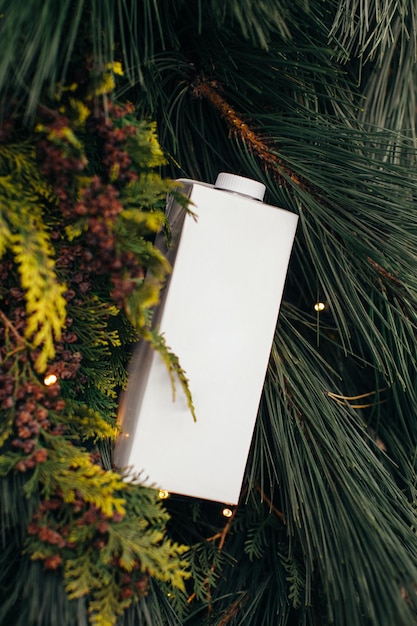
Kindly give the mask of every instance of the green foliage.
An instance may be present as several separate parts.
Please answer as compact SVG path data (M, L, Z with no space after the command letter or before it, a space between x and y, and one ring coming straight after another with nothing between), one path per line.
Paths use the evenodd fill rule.
M299 213L300 222L247 473L249 500L258 487L283 514L288 535L284 538L292 564L298 565L298 577L275 554L280 581L268 579L269 569L250 581L250 567L262 560L267 537L272 546L270 531L259 510L251 520L249 504L242 505L249 529L234 553L240 564L239 573L223 568L217 594L229 595L225 614L231 623L305 623L370 624L415 623L415 594L405 592L416 578L415 543L412 500L415 481L415 341L416 275L415 146L407 139L415 125L415 43L403 35L413 30L414 8L388 2L377 5L339 2L288 7L291 38L271 36L266 53L246 38L230 20L214 28L208 7L197 19L179 2L164 32L164 44L156 48L151 71L143 73L148 90L138 94L139 110L157 115L162 142L188 176L211 182L219 171L235 171L266 183L271 203ZM285 614L271 610L274 592L293 608ZM324 313L312 315L316 301L326 302ZM195 623L205 623L205 617L195 614ZM358 55L372 50L367 62ZM328 48L329 34L339 35ZM225 550L234 551L232 537ZM360 36L362 48L354 49ZM232 611L239 592L243 595Z
M104 626L115 624L115 616L120 615L131 602L129 593L120 597L121 573L124 579L132 579L132 584L144 585L146 581L143 572L181 589L183 585L185 561L181 561L181 554L187 549L164 539L163 527L168 518L157 499L157 495L139 486L127 486L125 490L127 507L132 517L126 515L121 520L105 522L106 534L98 522L99 533L95 524L87 526L74 524L68 534L69 542L78 546L70 550L72 554L65 563L65 572L66 588L71 599L79 598L92 593L94 599L88 607L92 616L91 623ZM94 541L99 541L100 532L107 535L105 546L98 552L94 548ZM141 517L133 516L136 511ZM31 558L36 558L36 551ZM85 546L91 546L86 551Z
M117 327L112 326L120 312L115 306L103 301L96 295L88 296L84 298L82 303L69 303L69 313L74 321L72 327L79 340L77 347L82 356L83 368L87 378L85 384L71 385L68 390L75 400L81 390L89 394L89 407L98 410L102 404L115 407L118 390L125 380L126 372L122 375L122 379L117 374L121 369L123 361L118 367L108 368L108 362L119 353L121 341Z
M117 595L118 587L115 583L115 585L107 584L97 595L97 599L91 603L89 607L90 623L94 626L113 626L115 622L115 615L121 615L125 607L123 602L121 602ZM85 568L87 568L89 564L85 563Z
M4 45L3 51L9 50L8 54L1 57L1 85L3 95L15 96L21 91L29 90L28 110L32 115L38 103L42 90L46 82L52 94L55 90L56 83L62 80L71 56L74 52L74 45L77 33L82 23L81 20L84 1L78 0L72 4L58 5L52 0L45 2L37 1L28 3L18 1L12 5L2 1L0 5L0 38ZM92 25L99 17L100 11L95 11L93 2ZM33 15L39 16L35 21ZM35 65L32 59L36 59Z
M26 550L32 560L44 560L51 567L55 559L63 563L65 584L69 600L78 599L87 596L91 597L89 604L90 623L102 626L112 626L116 620L131 603L132 597L146 589L147 574L164 581L174 587L183 588L185 562L180 558L186 548L165 539L163 529L168 517L154 493L140 486L123 483L118 487L125 496L126 512L115 512L94 506L87 509L81 506L82 498L78 492L77 499L82 515L74 513L76 509L69 505L60 508L59 518L55 517L51 512L30 524L30 535ZM45 499L44 506L47 510L53 500ZM107 498L103 492L103 501Z
M99 115L90 92L107 93L108 75L81 100L76 99L76 88L61 89L59 102L51 101L49 110L39 109L39 120L29 138L19 143L16 119L11 123L13 139L0 154L1 236L0 366L2 407L0 471L3 546L13 537L14 559L31 577L37 560L42 563L50 585L59 587L67 621L75 618L81 599L85 618L94 626L112 626L133 602L138 602L146 594L150 576L183 593L187 564L182 555L188 548L168 538L166 528L169 518L155 491L142 487L137 480L109 468L111 461L98 453L116 436L117 397L127 381L127 367L132 347L141 335L158 343L157 334L150 329L151 307L159 302L159 294L170 265L150 241L166 222L160 209L173 183L160 177L154 169L163 162L154 126L129 116L130 108L114 106L115 122L108 123L103 107ZM36 594L28 600L28 609L19 608L19 594L13 593L0 610L0 618L28 624L52 624L54 593L46 593L50 608L36 612Z
M144 120L137 123L137 131L130 143L130 154L134 163L142 170L147 171L147 175L136 182L138 192L145 198L151 193L158 195L160 193L161 183L166 185L166 181L162 181L158 175L151 171L151 169L165 164L166 160L158 140L156 132L157 131L155 122L148 122ZM156 202L156 198L151 203L153 206ZM153 185L148 184L151 180Z
M72 436L80 438L82 440L91 440L94 444L100 439L115 439L118 431L114 424L105 420L99 412L86 405L82 405L73 401L71 402L67 401L67 405L68 411L65 419L65 423L72 432Z
M397 33L401 33L398 40L401 45L400 52L401 57L406 56L409 37L408 25L414 23L417 17L415 4L406 0L395 2L384 0L378 4L370 2L340 2L335 16L331 34L337 39L346 53L354 53L356 57L365 59L377 57L381 61L397 43ZM411 45L415 46L415 42L410 41Z
M24 213L23 226L14 222L9 204L0 205L0 250L6 270L1 279L1 326L6 347L1 354L13 379L17 376L14 354L32 364L47 342L32 346L44 321L26 338L23 296L10 291L20 283L12 247L29 241L32 256L19 262L21 269L42 258L48 269L33 280L45 304L56 355L46 369L65 372L60 384L65 407L55 411L56 424L68 429L58 435L40 434L31 453L11 444L17 436L14 414L23 411L17 384L3 412L1 469L8 474L0 485L4 553L1 558L4 588L1 621L22 626L81 625L90 604L90 620L115 620L122 626L177 624L251 626L292 625L409 626L416 621L417 544L415 507L417 270L416 263L416 104L415 3L407 2L288 1L173 2L74 2L72 16L66 3L0 2L0 93L3 97L0 163L4 192ZM233 171L266 183L269 202L300 214L299 225L241 498L231 525L223 520L216 504L169 498L170 522L156 519L144 531L143 502L136 507L116 474L91 469L91 488L83 484L91 468L86 455L97 439L103 450L114 423L118 390L125 385L128 354L140 332L165 358L175 382L187 383L176 356L169 353L169 340L150 330L151 310L169 268L149 241L161 225L170 233L161 211L171 186L152 167L212 183L218 171ZM94 595L71 600L65 595L63 577L22 556L14 570L28 526L44 505L44 490L58 487L46 473L49 463L69 500L76 495L70 479L83 483L82 513L74 511L74 501L64 502L61 516L49 510L52 526L61 528L72 516L73 522L93 507L110 514L118 497L124 500L123 520L110 520L113 547L129 570L134 559L136 539L157 573L147 598L138 593L122 615L129 594L101 560L107 548L91 550L90 571L80 550L69 568L76 594L94 587ZM71 161L70 177L62 183L70 198L71 211L62 216L62 190L55 185L68 163L42 175L34 156L36 143L40 163L54 149ZM181 592L163 577L163 560L178 565L175 541L194 546L184 557L192 574ZM68 287L65 321L47 304L47 282ZM47 92L53 121L43 110L35 139L18 116L21 110L34 117ZM156 555L138 535L157 541L166 522L174 540ZM60 550L32 535L43 564ZM107 166L102 159L116 130L124 135ZM47 443L52 455L31 469L25 465ZM126 272L113 272L103 244L112 238L111 252ZM153 125L141 118L155 120L169 165L163 164ZM123 112L107 99L116 79ZM81 545L95 528L73 524ZM29 206L33 208L39 239L29 232ZM139 178L124 180L126 155ZM61 467L57 445L62 439L62 453L75 467ZM112 214L107 221L90 210L98 206ZM90 208L88 215L70 212L82 202ZM46 600L40 607L31 588L43 591ZM83 70L85 58L94 61L93 75ZM92 270L82 254L87 251L98 263ZM108 510L96 489L107 489ZM325 304L324 311L313 313L317 301ZM94 228L102 234L92 245ZM125 77L117 63L124 58ZM60 318L62 340L55 332Z
M41 348L36 361L36 368L41 372L45 371L48 360L55 356L54 341L60 339L66 316L66 304L64 296L66 286L60 282L56 274L53 248L45 221L41 203L51 194L45 183L38 184L38 177L31 179L31 173L35 168L33 155L24 148L20 157L16 157L16 146L12 146L8 151L12 158L9 162L3 154L3 176L0 176L1 212L0 252L4 254L7 250L11 250L20 275L21 285L25 292L27 319L25 336L34 348ZM16 166L16 171L12 174L5 173Z
M287 599L290 590L283 559L281 555L282 546L279 542L285 540L286 530L276 511L271 510L267 503L252 494L244 505L239 506L231 522L222 522L220 505L218 505L218 516L214 518L218 532L211 530L211 536L195 544L190 552L192 580L195 586L194 590L195 596L190 596L189 601L191 609L188 619L191 623L220 623L251 624L287 623L290 604ZM191 534L202 528L205 520L211 517L208 507L203 507L201 513L195 523L190 525ZM203 571L207 572L206 578L202 577ZM268 591L273 588L273 594Z
M283 566L287 573L287 580L289 584L289 589L288 598L294 609L299 609L303 606L304 602L305 581L305 577L300 570L300 565L295 559L288 557L281 556Z
M248 528L247 538L245 542L245 552L251 560L262 558L265 552L268 548L268 537L267 530L270 525L274 523L274 516L270 515L260 520L256 519L249 529Z
M189 386L189 382L184 371L181 366L178 356L167 346L164 336L159 334L157 330L152 330L145 338L149 341L151 346L159 353L169 372L172 387L173 399L175 400L177 378L179 382L187 400L187 404L195 422L197 418L195 411Z
M35 221L34 219L22 221L28 222L26 232L21 232L12 238L12 249L21 277L21 284L26 293L28 321L25 334L35 348L41 347L41 352L36 361L36 368L41 372L46 371L47 361L55 357L54 339L59 340L66 316L66 303L63 295L66 289L65 285L59 284L54 269L54 265L47 235ZM27 204L28 212L34 207Z
M224 562L225 558L219 551L217 545L214 541L209 541L193 545L189 557L189 565L192 578L193 590L196 600L206 605L210 604L212 590L215 586L218 579L221 566Z

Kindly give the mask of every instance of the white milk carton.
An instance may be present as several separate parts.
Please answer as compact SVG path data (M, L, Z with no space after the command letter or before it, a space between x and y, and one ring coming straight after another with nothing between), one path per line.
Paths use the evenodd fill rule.
M118 467L129 466L141 473L145 483L173 493L233 504L238 501L267 367L298 218L294 213L262 203L265 185L247 178L221 173L214 186L190 180L179 180L179 185L189 197L194 218L172 200L167 211L171 220L175 244L171 254L173 269L154 320L169 346L178 357L188 379L197 417L194 421L179 382L174 402L169 374L159 354L140 344L132 360L128 385L120 406L121 434L115 448L115 462Z

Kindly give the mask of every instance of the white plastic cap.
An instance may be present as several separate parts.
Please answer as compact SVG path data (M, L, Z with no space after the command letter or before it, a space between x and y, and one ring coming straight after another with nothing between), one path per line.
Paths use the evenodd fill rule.
M214 186L215 189L223 190L243 195L256 200L262 201L264 197L266 189L265 185L257 181L236 175L227 173L220 173L218 176Z

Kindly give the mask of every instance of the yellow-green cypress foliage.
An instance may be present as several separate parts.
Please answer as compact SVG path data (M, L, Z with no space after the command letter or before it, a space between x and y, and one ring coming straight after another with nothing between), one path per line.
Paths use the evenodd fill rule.
M95 626L113 626L125 608L145 594L150 576L182 591L187 573L183 553L188 549L170 540L165 530L169 517L155 491L140 486L140 478L120 474L111 467L109 442L117 435L116 419L118 395L126 382L129 351L141 335L162 351L181 377L180 363L151 328L151 307L159 302L159 293L170 268L164 256L153 246L152 237L165 224L161 209L173 183L160 177L155 169L164 161L153 124L136 120L131 105L117 106L106 94L111 83L106 77L99 90L103 100L77 94L77 87L61 91L60 100L39 109L35 126L28 139L21 140L19 123L13 122L9 138L0 145L0 364L2 416L0 426L0 503L4 533L16 542L16 558L29 569L39 562L63 582L69 601L87 598L89 622ZM13 512L18 509L24 512L18 518ZM143 280L148 269L151 277Z

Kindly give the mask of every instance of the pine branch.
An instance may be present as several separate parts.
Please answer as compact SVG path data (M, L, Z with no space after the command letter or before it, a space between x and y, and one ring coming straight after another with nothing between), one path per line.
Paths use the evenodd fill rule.
M268 145L267 140L263 138L253 130L220 94L220 85L214 80L208 80L203 76L199 76L191 85L192 94L196 97L201 98L205 98L216 110L220 116L226 123L231 134L237 137L254 154L259 158L262 164L265 169L274 171L278 176L279 181L286 186L289 180L302 190L311 192L311 185L306 181L289 169L281 158L277 157Z

